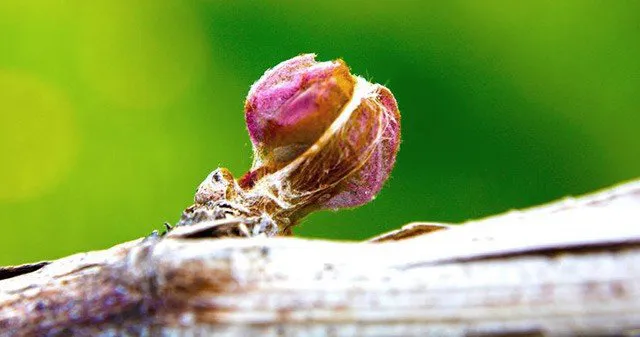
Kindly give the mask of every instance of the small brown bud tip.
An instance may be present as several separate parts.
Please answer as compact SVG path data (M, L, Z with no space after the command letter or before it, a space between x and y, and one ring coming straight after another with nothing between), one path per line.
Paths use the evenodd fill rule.
M240 180L241 187L261 189L282 200L282 205L294 205L306 209L354 207L368 202L379 192L393 168L400 141L400 116L395 98L387 88L378 84L373 84L360 77L352 75L343 60L316 62L314 54L304 54L281 63L264 74L251 88L245 104L245 116L255 155L252 170Z
M232 200L238 188L232 175L226 168L218 168L209 174L205 180L200 184L196 192L194 200L196 204L204 205L208 202L215 202L221 200Z

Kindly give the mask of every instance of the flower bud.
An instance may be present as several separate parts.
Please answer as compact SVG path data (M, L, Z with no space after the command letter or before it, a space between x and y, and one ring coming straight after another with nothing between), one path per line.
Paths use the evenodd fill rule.
M290 59L267 71L251 88L245 103L245 114L248 131L254 146L256 165L277 168L289 162L309 148L328 128L338 115L353 93L355 81L343 61L316 62L312 53Z
M354 207L365 204L374 198L388 178L394 166L400 139L400 116L396 101L392 94L386 87L379 85L372 85L362 99L348 123L340 133L345 136L339 139L336 145L342 152L339 156L358 162L349 174L339 184L334 190L334 195L322 204L322 208L334 209L348 207ZM349 157L344 154L351 152Z
M366 203L375 197L388 177L394 164L399 145L400 133L400 116L396 102L391 92L383 86L371 83L360 77L351 75L344 61L316 62L314 54L305 54L284 62L267 72L252 86L245 104L245 113L247 125L254 149L254 163L252 169L239 182L244 189L252 189L255 194L271 196L284 211L290 209L288 217L297 218L315 209L353 207Z

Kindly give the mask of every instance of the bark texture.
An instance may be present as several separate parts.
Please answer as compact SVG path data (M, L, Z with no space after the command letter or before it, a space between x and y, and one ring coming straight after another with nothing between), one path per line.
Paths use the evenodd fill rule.
M218 336L601 336L639 335L640 327L640 180L578 198L570 198L544 206L500 215L438 230L436 224L412 224L399 234L384 235L368 242L338 242L292 238L209 239L174 236L158 239L130 241L106 250L78 254L55 261L41 268L7 269L6 279L0 281L0 336L72 335L135 336L209 335Z

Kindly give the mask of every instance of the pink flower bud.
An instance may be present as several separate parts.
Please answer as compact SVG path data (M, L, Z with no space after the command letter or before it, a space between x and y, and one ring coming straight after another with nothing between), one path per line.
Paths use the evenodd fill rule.
M310 147L325 131L338 115L343 107L352 95L355 82L346 65L341 60L317 63L313 54L304 54L281 63L264 74L251 88L245 103L245 115L249 134L254 145L255 154L260 165L270 166L287 163Z
M315 209L353 207L367 203L380 191L394 165L400 138L400 116L396 102L391 92L383 86L371 83L360 77L352 75L343 60L316 63L314 54L304 54L283 62L265 73L251 88L245 104L245 113L247 125L254 149L254 163L251 171L239 181L241 187L276 200L282 209L291 209L289 217L297 218Z
M350 123L343 131L351 133L341 141L339 146L344 150L346 148L355 151L364 151L358 154L353 154L353 158L360 161L360 166L345 179L341 183L334 196L323 203L323 207L332 209L348 207L354 207L365 204L374 198L388 178L395 162L400 140L400 115L394 96L386 87L379 85L374 85L360 104L354 113Z

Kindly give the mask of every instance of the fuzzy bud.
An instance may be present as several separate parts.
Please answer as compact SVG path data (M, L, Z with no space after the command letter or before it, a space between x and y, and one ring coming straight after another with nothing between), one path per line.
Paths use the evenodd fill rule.
M265 73L251 88L245 104L245 116L254 151L254 163L252 169L239 182L243 188L251 188L278 200L282 207L296 209L302 214L315 209L328 208L334 209L359 206L373 199L382 187L394 165L400 139L400 116L396 102L391 92L385 86L370 83L361 77L351 75L347 66L342 60L317 62L314 54L304 54L283 62Z
M254 147L257 165L278 167L289 162L309 148L328 128L338 115L353 93L355 82L348 69L342 60L317 63L313 54L305 54L283 62L263 75L251 88L245 103L245 114L248 131Z

